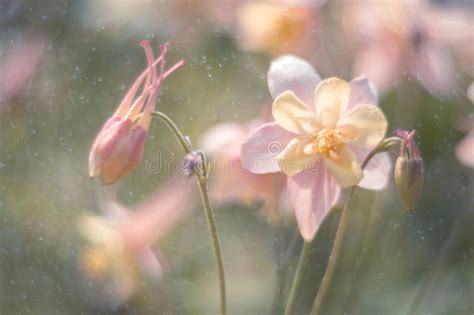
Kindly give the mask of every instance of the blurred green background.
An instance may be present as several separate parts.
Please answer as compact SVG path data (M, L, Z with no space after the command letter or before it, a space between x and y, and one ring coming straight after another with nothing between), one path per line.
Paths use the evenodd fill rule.
M38 61L30 66L33 71L18 93L0 103L0 314L216 314L218 302L216 273L204 213L200 204L157 245L169 261L169 269L159 281L143 275L137 294L126 302L116 303L105 287L84 278L78 265L78 257L84 243L77 231L77 219L82 214L99 212L97 202L100 185L88 178L87 159L93 138L105 119L113 112L134 78L146 66L139 40L150 39L155 47L164 41L170 44L169 63L183 58L189 63L165 81L157 107L171 116L195 143L209 126L225 120L244 121L258 116L264 103L269 100L266 82L266 72L272 57L264 52L249 52L239 48L237 35L208 15L211 4L198 1L155 2L123 1L32 1L8 0L0 2L0 61L20 40L41 41ZM334 281L323 308L323 314L406 314L421 286L424 293L416 314L474 314L474 175L472 170L460 164L453 153L455 146L466 134L453 127L453 120L472 114L472 104L463 96L436 97L412 80L405 80L381 96L381 105L390 122L389 132L397 128L416 129L425 165L425 185L416 212L410 216L405 210L392 181L384 192L358 191ZM257 207L234 203L216 208L216 217L221 237L227 274L229 314L269 314L272 307L275 266L273 248L274 228L259 212ZM336 208L325 222L314 243L297 309L297 314L307 314L323 274L341 210ZM119 198L127 205L135 204L151 193L165 180L166 174L149 174L141 164L119 187ZM165 157L182 153L164 125L153 123L143 160L161 151ZM294 221L289 218L283 228L284 244L293 243L284 297L288 291L301 246ZM321 77L337 75L349 81L350 73L344 62L333 68L321 66ZM338 58L324 37L318 45L326 57ZM321 16L330 16L334 6L321 8ZM0 81L5 81L5 72L0 72ZM319 60L316 51L311 59Z

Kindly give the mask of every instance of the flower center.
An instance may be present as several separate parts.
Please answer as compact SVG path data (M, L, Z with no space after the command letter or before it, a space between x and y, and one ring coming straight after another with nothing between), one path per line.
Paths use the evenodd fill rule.
M305 146L304 151L307 154L312 154L321 155L327 157L339 155L344 146L342 139L343 137L341 132L331 128L327 128L319 131L315 136L310 143Z
M98 278L102 277L110 266L110 260L107 254L103 251L98 248L94 247L89 247L81 253L81 265L88 274L90 276L93 278Z

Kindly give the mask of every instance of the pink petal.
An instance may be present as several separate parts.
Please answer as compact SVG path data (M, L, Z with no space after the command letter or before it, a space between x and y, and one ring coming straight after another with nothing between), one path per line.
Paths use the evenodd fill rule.
M375 88L369 80L365 77L360 77L353 79L350 83L350 94L349 103L346 109L348 111L355 107L359 105L377 105L378 101L378 97Z
M28 36L23 39L18 38L13 41L14 45L10 50L5 51L6 45L2 47L2 54L0 60L0 71L2 78L0 81L0 106L7 105L11 99L21 94L25 88L27 83L38 69L38 64L42 61L45 43L45 39L38 35Z
M366 189L375 190L380 190L384 189L387 184L391 174L391 170L392 164L390 159L387 153L379 153L372 158L364 170L364 177L358 186ZM351 149L357 157L358 162L360 165L371 150L369 149L363 149L351 147Z
M213 161L210 188L212 199L220 203L235 201L251 202L261 198L265 191L271 189L271 182L272 174L257 175L249 172L244 169L240 157L229 158L227 157L218 157Z
M207 153L214 155L227 155L236 156L240 155L240 148L242 143L246 140L247 135L247 128L239 124L232 122L226 122L215 125L206 131L201 138L200 147Z
M159 255L155 254L151 247L145 247L141 252L137 254L137 259L139 264L143 271L152 276L156 278L162 276L164 267L164 263L161 261L165 259Z
M271 96L275 99L279 95L285 91L290 90L304 102L307 104L313 104L314 95L314 91L316 87L321 80L320 78L312 66L306 61L293 55L285 55L273 60L268 73L268 85Z
M474 168L474 131L471 131L456 147L455 151L457 159L466 166L472 168Z
M358 75L366 76L370 81L374 83L378 91L383 92L390 88L393 84L400 76L403 70L402 66L402 62L399 49L396 47L384 46L376 44L370 46L366 50L362 51L356 55L354 63L354 74L360 76Z
M330 210L338 200L341 190L332 176L328 172L321 162L318 168L308 171L304 171L294 176L288 178L287 186L290 200L294 209L296 218L301 235L305 241L311 241L315 236L320 226L328 214Z
M137 252L146 247L158 241L189 212L193 209L199 197L195 182L191 179L183 179L177 175L166 182L149 198L135 207L131 217L128 221L123 224L123 229L128 245Z
M412 65L415 77L431 92L446 94L451 91L456 78L454 70L454 64L448 51L435 43L428 43L419 48L419 50L413 55Z
M246 169L253 173L260 174L271 173L280 171L277 159L278 154L284 150L291 139L296 137L296 135L289 132L280 127L276 122L261 125L258 129L251 133L248 139L242 144L241 153L243 164Z

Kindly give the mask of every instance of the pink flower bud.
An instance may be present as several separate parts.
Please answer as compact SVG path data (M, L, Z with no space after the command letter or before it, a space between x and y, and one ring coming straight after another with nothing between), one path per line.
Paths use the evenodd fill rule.
M127 93L112 117L107 120L95 138L89 157L89 172L91 177L100 176L104 184L111 184L121 179L137 166L142 157L147 134L151 120L151 114L154 109L161 82L170 74L184 63L184 61L179 62L165 72L165 63L166 45L161 46L161 56L155 60L149 41L142 41L141 45L144 49L147 57L148 67L135 81ZM160 62L160 71L158 76L155 66Z
M413 139L415 132L414 130L409 133L405 131L397 130L396 135L402 138L399 156L396 161L395 168L394 177L397 187L406 207L409 212L413 212L415 208L423 187L423 182L424 164L421 158L418 146Z
M413 212L415 208L423 187L423 178L424 164L421 159L409 158L401 156L397 158L395 166L395 173L394 175L396 184L401 196L408 211Z
M113 121L109 120L97 136L91 151L89 161L89 166L90 176L94 177L100 174L103 184L110 184L119 180L129 173L138 164L141 159L147 135L147 130L142 126L138 124L134 124L130 119L112 119Z

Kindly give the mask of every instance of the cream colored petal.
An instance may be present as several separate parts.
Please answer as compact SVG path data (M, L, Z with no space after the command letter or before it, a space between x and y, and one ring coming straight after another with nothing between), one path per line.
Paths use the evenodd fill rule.
M337 129L342 130L346 137L345 142L354 144L356 146L363 148L371 148L378 144L385 136L387 125L388 124L385 116L381 110L377 107L372 105L361 105L347 112L338 122Z
M350 95L350 84L347 82L337 78L331 78L323 81L318 85L315 91L315 105L316 121L321 124L325 128L331 128L335 126L339 118L346 108L348 104Z
M324 161L325 165L334 178L341 188L345 188L356 185L363 179L363 173L361 167L358 165L356 157L348 148L344 148L341 152L337 157L325 158Z
M300 172L300 171L310 169L316 166L319 161L318 157L314 155L309 155L304 153L304 148L308 141L295 138L288 145L283 152L282 152L277 156L277 160L280 168L282 172L289 176L292 176Z
M95 216L84 215L79 220L79 228L80 232L85 239L93 243L98 244L102 244L109 243L115 240L119 236L118 232L111 223L104 218Z
M291 132L298 134L304 134L312 132L317 129L315 119L314 113L310 111L306 104L302 101L291 91L285 91L276 98L272 107L272 114L276 122L283 128Z

